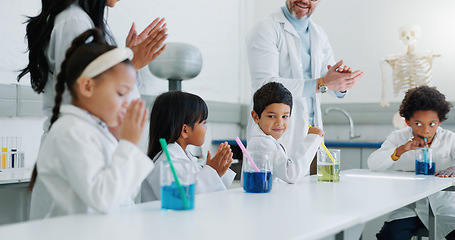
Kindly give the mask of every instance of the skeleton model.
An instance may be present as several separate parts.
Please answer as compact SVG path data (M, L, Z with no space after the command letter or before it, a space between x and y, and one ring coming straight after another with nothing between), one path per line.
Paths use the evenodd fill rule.
M431 71L434 57L438 57L441 55L435 55L431 52L424 54L418 54L414 52L417 39L420 35L420 27L415 25L401 27L399 30L400 38L406 46L406 53L401 55L393 55L381 60L382 82L383 87L380 105L384 107L390 106L386 99L386 76L385 72L387 63L391 66L393 71L393 87L395 96L401 91L405 91L410 88L422 85L431 85L432 69Z

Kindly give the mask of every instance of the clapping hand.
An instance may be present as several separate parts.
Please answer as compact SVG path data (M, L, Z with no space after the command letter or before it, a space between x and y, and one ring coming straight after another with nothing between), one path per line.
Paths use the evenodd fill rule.
M207 163L205 163L214 169L215 169L219 176L221 177L225 174L233 160L232 158L233 154L231 150L230 145L227 142L221 143L216 154L212 159L210 151L208 151L207 158Z
M335 91L340 91L344 92L351 88L363 77L364 73L359 70L352 72L351 68L346 66L342 67L343 60L338 61L334 66L328 65L328 71L323 78L324 82L330 90Z
M144 128L147 118L148 114L148 110L145 108L145 104L144 100L140 99L136 99L131 102L127 109L124 117L119 116L119 121L118 134L120 139L124 139L129 141L136 145L138 145L141 139Z
M132 62L136 70L140 69L146 65L151 62L163 52L166 46L163 43L167 37L166 30L167 32L166 23L163 23L165 19L156 18L153 22L138 35L137 34L134 22L126 39L126 46L132 49L134 53L134 56Z

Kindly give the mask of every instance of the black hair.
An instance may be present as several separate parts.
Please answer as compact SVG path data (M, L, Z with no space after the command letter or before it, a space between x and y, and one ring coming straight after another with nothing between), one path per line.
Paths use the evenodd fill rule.
M71 4L76 3L87 13L93 22L95 27L100 29L104 35L109 37L113 42L113 37L107 31L104 16L106 5L106 0L41 0L42 6L40 14L34 17L28 17L26 31L26 37L28 42L29 60L28 66L21 70L21 71L17 78L17 82L28 73L30 72L31 86L35 92L42 93L47 82L49 73L54 74L59 74L51 72L47 58L45 54L45 49L48 47L56 16L63 11L68 8Z
M55 121L58 119L60 112L60 108L62 101L62 96L65 90L65 86L69 91L73 99L77 99L76 93L74 87L77 80L89 63L90 63L99 56L117 47L113 46L106 43L103 32L99 29L94 28L86 31L73 40L71 45L66 52L65 59L62 63L61 70L57 77L57 82L55 88L56 89L55 104L53 108L53 114L50 121L50 129ZM35 165L29 186L29 190L32 190L37 176L36 163ZM123 63L128 64L132 66L132 63L128 59L122 62ZM96 78L102 74L95 77Z
M434 111L438 113L439 120L442 122L447 119L447 114L452 106L452 104L446 100L445 96L434 87L430 87L425 85L409 89L406 93L404 99L403 99L399 109L400 116L404 117L406 120L410 120L414 113L419 110L426 111L430 110Z
M161 146L159 142L159 138L165 138L168 144L176 142L180 135L184 124L192 128L196 123L200 123L207 119L208 115L208 109L206 104L203 99L196 95L190 93L178 91L172 91L161 94L157 97L151 111L149 138L148 155L152 160L161 150Z
M271 82L264 85L254 93L253 100L253 109L260 119L262 113L266 107L274 103L281 103L285 104L289 106L292 113L293 100L291 92L285 87L281 83L275 82Z

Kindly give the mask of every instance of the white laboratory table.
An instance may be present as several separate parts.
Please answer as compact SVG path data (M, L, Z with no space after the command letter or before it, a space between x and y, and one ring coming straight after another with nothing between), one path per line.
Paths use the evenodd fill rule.
M342 171L340 183L327 183L317 182L317 176L306 177L296 184L275 183L271 192L264 194L247 194L240 188L219 192L196 195L195 210L187 211L161 211L159 201L142 204L121 209L109 214L82 214L17 224L13 224L0 227L0 236L4 239L116 239L281 239L317 239L335 235L339 238L343 236L338 233L346 229L365 223L382 215L452 186L455 179L444 179L431 176L417 176L413 173L395 172L372 172L358 169Z

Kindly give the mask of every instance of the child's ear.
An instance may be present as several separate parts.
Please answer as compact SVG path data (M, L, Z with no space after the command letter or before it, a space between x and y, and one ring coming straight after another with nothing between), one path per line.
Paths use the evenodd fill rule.
M405 120L406 125L409 126L410 126L410 124L409 120Z
M251 111L251 115L255 123L258 124L260 118L259 117L257 113L253 110Z
M95 83L93 78L84 77L80 79L79 80L76 84L76 88L78 89L80 94L85 97L90 97L93 95Z
M188 137L189 127L188 125L184 124L182 128L180 136L184 139L186 139Z

